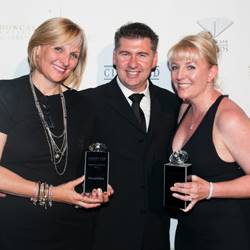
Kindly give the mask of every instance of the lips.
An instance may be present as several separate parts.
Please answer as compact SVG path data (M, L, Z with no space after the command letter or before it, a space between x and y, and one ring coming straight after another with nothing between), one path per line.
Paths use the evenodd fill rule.
M191 83L175 83L176 86L180 89L185 89L191 86Z
M53 64L53 67L58 71L61 73L65 73L67 69L67 68L59 66L55 64Z
M126 71L128 77L133 78L138 77L140 73L140 71Z

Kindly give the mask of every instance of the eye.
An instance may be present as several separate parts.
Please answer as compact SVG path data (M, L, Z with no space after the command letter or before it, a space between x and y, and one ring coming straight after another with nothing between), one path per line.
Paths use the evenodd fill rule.
M187 68L189 70L193 70L197 68L193 65L188 65Z
M63 50L63 48L58 46L54 47L54 50L57 52L62 52Z
M130 54L128 52L125 51L118 53L122 56L128 56Z
M139 53L139 57L141 58L145 58L147 55L147 53Z
M74 59L78 60L79 58L79 54L77 53L71 53L71 57Z
M178 69L179 67L177 65L173 64L172 63L169 67L170 71L174 71Z

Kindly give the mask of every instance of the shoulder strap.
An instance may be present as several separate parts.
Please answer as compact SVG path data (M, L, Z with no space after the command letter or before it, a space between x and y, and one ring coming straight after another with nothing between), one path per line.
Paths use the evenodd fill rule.
M187 114L189 110L191 107L191 105L188 105L188 106L184 112L181 118L180 119L179 124L178 122L178 127L180 125Z
M211 110L217 111L217 109L219 105L224 97L228 97L228 95L220 95L216 100L211 107ZM217 112L214 112L214 116L215 114Z

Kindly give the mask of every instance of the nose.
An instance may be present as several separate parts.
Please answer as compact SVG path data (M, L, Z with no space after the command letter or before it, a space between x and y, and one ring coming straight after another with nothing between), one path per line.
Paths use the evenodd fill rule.
M135 55L132 55L129 60L128 64L130 68L136 68L138 64L137 59Z
M65 52L63 55L62 54L60 59L64 67L68 67L69 65L70 59L70 55L67 55Z
M176 78L178 79L176 80L180 80L184 78L185 78L185 69L184 69L180 67L177 72Z

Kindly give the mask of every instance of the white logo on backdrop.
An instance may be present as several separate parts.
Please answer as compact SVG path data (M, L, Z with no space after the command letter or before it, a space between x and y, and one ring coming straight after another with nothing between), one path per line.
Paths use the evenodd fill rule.
M198 19L197 23L203 30L208 31L210 32L217 41L219 47L222 52L228 52L228 40L224 39L218 39L217 37L219 36L229 28L233 23L234 22L230 20L225 18L207 18L199 20Z
M155 69L152 73L151 71L150 79L156 81L158 81L160 78L160 67L158 66L157 65Z
M116 73L116 71L114 67L112 66L114 65L104 65L104 69L103 73L104 77L103 76L105 82L106 81L108 80L109 81L115 77Z
M206 19L198 20L197 23L203 30L208 31L212 34L215 39L217 37L230 27L233 23L234 22L230 20L225 18L204 18Z
M106 81L108 80L109 81L113 79L116 75L116 71L113 65L104 65L103 76L103 80ZM153 80L159 80L160 74L160 70L159 66L157 66L154 71L151 72L150 79Z
M29 37L34 29L34 27L30 25L18 24L0 24L0 40L20 40Z

